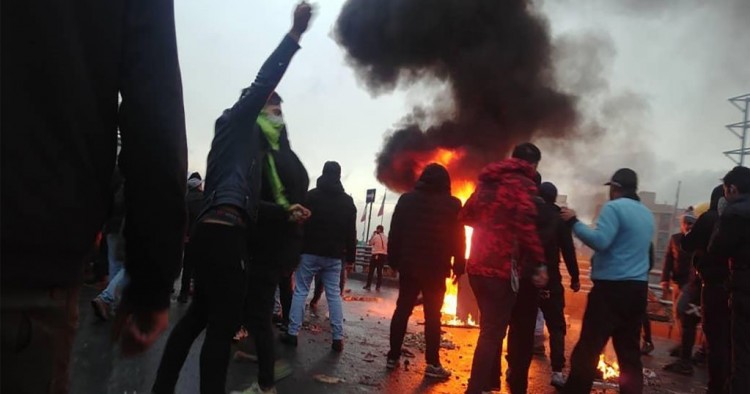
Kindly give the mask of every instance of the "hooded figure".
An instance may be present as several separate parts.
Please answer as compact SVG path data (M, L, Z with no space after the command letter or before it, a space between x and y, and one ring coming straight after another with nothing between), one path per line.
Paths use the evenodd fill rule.
M441 309L446 288L445 280L452 272L456 278L464 273L465 258L465 232L458 219L461 202L450 194L450 178L446 169L438 164L430 164L423 171L413 191L406 193L400 197L393 214L388 244L391 267L399 270L399 294L390 329L390 350L386 364L389 369L397 369L408 321L419 294L423 294L425 322L426 356L427 366L425 373L427 377L444 378L450 377L450 373L441 366L439 358Z

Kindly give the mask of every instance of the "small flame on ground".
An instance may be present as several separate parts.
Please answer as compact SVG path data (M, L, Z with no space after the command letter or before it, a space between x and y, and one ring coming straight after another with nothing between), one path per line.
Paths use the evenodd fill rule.
M603 354L601 354L599 360L598 364L597 369L602 372L602 380L607 381L616 380L618 377L619 379L620 371L617 361L610 363L608 362Z

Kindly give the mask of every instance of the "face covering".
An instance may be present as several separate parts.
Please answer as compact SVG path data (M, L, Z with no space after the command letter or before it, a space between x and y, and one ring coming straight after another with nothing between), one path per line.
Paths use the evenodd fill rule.
M265 114L265 118L270 122L276 127L279 128L285 124L284 119L282 115L269 114Z

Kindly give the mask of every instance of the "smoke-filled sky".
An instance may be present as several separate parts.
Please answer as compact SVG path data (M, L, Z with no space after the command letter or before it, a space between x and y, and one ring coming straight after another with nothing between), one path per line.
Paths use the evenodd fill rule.
M725 99L750 92L750 23L750 2L745 0L684 0L677 2L662 0L548 0L535 2L536 10L550 27L552 47L551 62L561 90L579 97L576 105L581 116L577 134L586 136L568 140L542 141L544 158L540 170L545 178L558 184L561 193L570 195L570 205L585 208L589 196L602 190L597 187L618 167L631 166L642 175L641 189L657 191L657 200L673 202L678 180L683 182L681 201L688 204L707 200L711 189L733 164L720 152L738 147L739 142L723 125L740 121L741 113ZM375 160L387 131L391 131L413 108L446 104L445 85L429 80L373 96L345 58L345 53L333 39L333 29L345 0L318 1L317 15L278 90L285 100L284 109L292 145L315 180L327 160L338 160L343 167L344 185L362 210L365 189L378 187L378 205L384 188L375 179ZM250 84L260 66L290 26L294 0L266 2L229 0L218 3L187 0L176 2L177 34L183 76L191 169L203 172L216 117L237 99L240 89ZM390 192L386 209L386 225L397 197ZM456 0L457 5L470 0Z

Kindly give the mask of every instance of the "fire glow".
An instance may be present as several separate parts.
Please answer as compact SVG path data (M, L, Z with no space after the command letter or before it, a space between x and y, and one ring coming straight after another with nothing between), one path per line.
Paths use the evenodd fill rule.
M605 356L601 353L599 360L597 368L602 374L602 380L606 382L609 381L615 381L619 378L620 372L619 366L617 361L610 363L607 361Z

